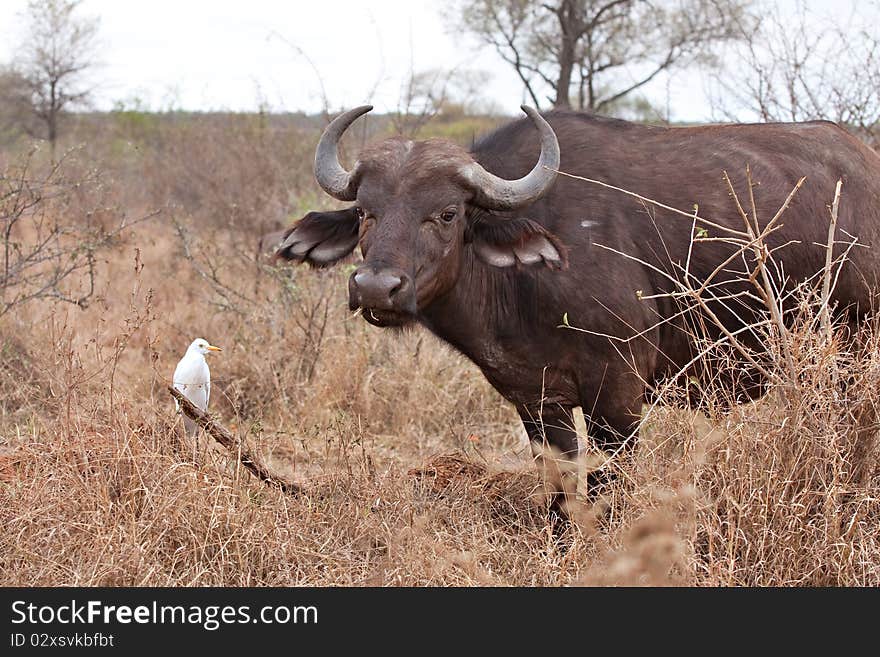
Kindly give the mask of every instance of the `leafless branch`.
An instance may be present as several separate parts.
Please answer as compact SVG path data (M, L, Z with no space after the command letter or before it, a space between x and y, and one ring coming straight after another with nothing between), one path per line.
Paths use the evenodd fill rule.
M111 229L89 222L89 211L83 211L84 217L63 216L61 206L75 190L93 187L97 182L97 174L92 172L85 178L67 176L67 153L51 164L46 172L38 173L33 170L33 159L35 151L31 151L20 165L15 165L0 173L0 255L2 259L0 270L0 316L35 299L50 299L73 304L85 309L95 292L97 254L113 245L125 230L156 215L151 213L134 221L127 221L124 217ZM76 293L70 283L75 274L86 278L86 289Z
M192 404L182 393L170 385L167 390L178 403L183 413L201 427L213 438L225 448L237 456L240 463L257 478L268 486L276 488L289 495L300 495L303 491L302 487L271 472L256 456L249 453L241 443L218 421Z

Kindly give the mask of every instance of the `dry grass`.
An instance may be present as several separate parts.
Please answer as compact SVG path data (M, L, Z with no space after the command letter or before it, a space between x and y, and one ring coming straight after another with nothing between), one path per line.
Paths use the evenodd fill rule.
M98 300L85 310L39 302L1 320L0 338L0 585L880 585L880 471L877 459L877 410L880 405L880 331L867 326L859 343L824 338L808 320L789 330L783 372L794 364L798 383L750 404L723 411L723 390L710 391L706 413L668 406L648 414L641 443L606 499L574 508L574 524L560 540L554 537L545 517L542 488L518 419L473 366L422 331L397 333L371 328L345 310L345 271L274 270L252 256L258 236L240 228L217 228L217 207L235 213L224 196L220 206L179 205L126 234L98 266ZM211 364L215 383L211 408L275 471L306 486L301 496L287 496L254 480L229 454L212 445L183 443L165 386L178 357L196 334L226 348ZM283 176L253 176L245 169L239 179L269 185L256 196L275 208ZM126 159L138 179L182 173L179 167L156 168L159 155L152 151L141 169ZM140 211L165 204L168 181L146 180L157 196ZM119 173L117 198L128 199L134 181ZM174 220L189 238L190 259L184 258ZM189 198L209 198L196 177ZM688 390L670 385L664 395L683 398ZM740 367L736 354L727 350L727 367ZM216 143L203 156L220 157ZM199 151L187 154L197 168Z

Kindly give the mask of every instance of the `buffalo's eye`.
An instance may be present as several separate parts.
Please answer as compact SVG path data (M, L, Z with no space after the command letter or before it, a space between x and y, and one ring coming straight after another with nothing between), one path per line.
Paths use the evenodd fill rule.
M357 207L356 210L358 220L362 221L365 218L366 214L362 207Z
M449 209L442 211L439 216L441 220L445 222L450 222L456 218L457 212L455 209Z

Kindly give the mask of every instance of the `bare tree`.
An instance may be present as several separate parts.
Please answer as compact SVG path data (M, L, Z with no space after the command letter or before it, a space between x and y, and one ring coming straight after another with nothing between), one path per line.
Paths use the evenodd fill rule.
M26 100L41 129L41 135L50 142L53 161L55 157L60 118L65 111L85 104L92 91L85 79L85 73L95 65L96 42L99 22L97 18L77 16L81 0L30 0L25 13L25 30L17 51L14 67L26 82Z
M1 67L0 72L0 144L7 144L12 142L26 130L27 123L32 120L32 115L27 102L28 90L27 80L19 73L10 67Z
M517 73L534 105L540 106L542 91L552 92L546 99L555 107L575 107L608 113L619 102L663 73L708 57L716 44L739 36L736 26L744 21L751 0L548 0L459 0L447 14L447 20L455 30L470 34L492 47Z
M845 125L874 147L880 144L880 32L876 29L880 16L880 1L854 3L851 15L822 15L801 1L794 10L783 11L772 3L762 7L763 19L756 25L739 25L743 37L727 54L728 65L709 85L709 94L715 118L726 120L796 121L826 119Z

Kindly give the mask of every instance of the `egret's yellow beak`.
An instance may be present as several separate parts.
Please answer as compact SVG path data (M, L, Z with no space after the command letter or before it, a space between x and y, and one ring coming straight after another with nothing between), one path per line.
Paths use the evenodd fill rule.
M222 348L221 348L217 346L209 345L207 348L208 351L222 352Z

